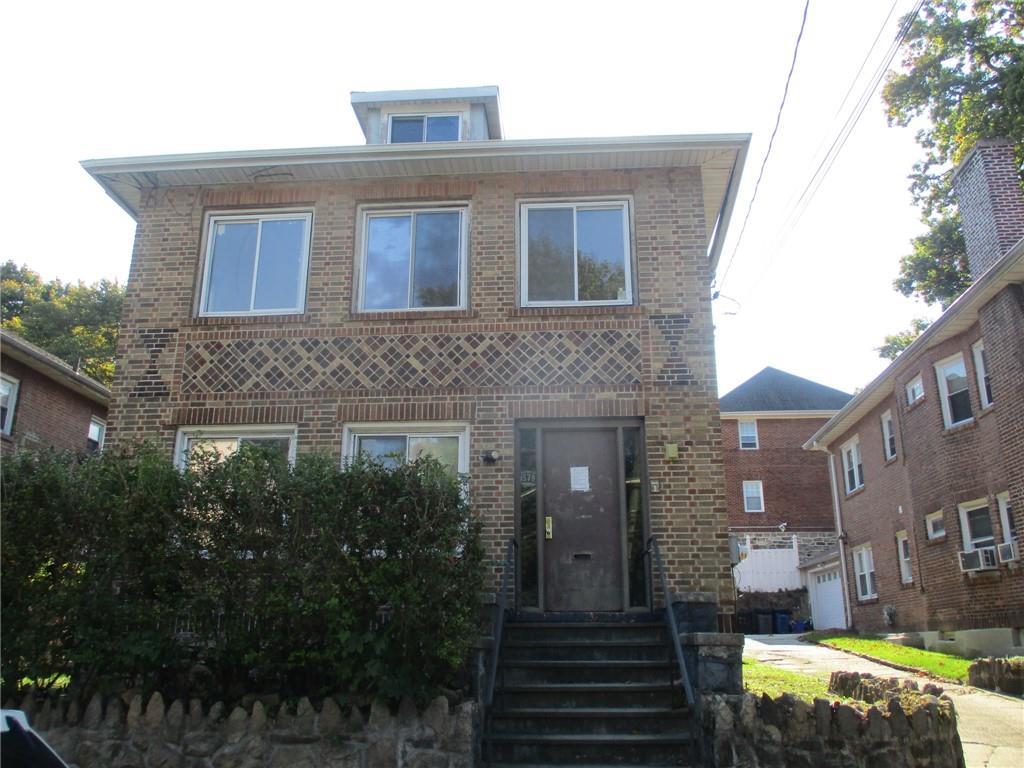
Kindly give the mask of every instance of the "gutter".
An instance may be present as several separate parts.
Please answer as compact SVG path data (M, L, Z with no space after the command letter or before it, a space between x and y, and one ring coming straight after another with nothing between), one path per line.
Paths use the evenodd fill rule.
M852 629L853 625L849 594L846 557L845 553L846 547L846 536L843 530L835 467L835 455L826 449L819 448L828 455L828 462L830 478L830 483L840 564L840 575L842 588L844 617L848 629Z

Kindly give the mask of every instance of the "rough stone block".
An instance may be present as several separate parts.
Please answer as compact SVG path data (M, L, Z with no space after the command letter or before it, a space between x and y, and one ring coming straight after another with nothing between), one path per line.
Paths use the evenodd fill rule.
M386 731L391 729L394 725L390 710L386 702L380 699L375 699L372 704L369 721L369 729L372 731Z
M145 711L144 720L145 725L151 729L155 729L159 727L164 719L165 707L163 699L159 692L154 692L151 697L148 703Z
M861 717L858 711L849 706L842 704L835 708L833 719L838 733L843 739L854 739L858 735L861 723Z
M126 718L126 724L129 730L134 730L138 728L142 722L142 695L136 694L131 697Z
M299 701L297 707L295 717L292 723L292 729L298 734L304 736L310 736L315 733L316 713L308 697L302 697Z
M268 768L318 768L313 751L307 746L293 746L289 745L276 747L270 758Z
M324 698L318 723L319 733L324 736L332 736L341 733L343 729L342 716L341 710L336 701L331 697Z
M249 722L249 734L259 734L264 730L267 724L267 715L263 702L256 700L252 707L252 713Z
M185 735L183 742L184 754L189 757L210 757L223 743L223 739L219 734L211 730L191 732Z
M193 730L201 727L203 720L203 713L202 702L197 698L192 698L189 702L187 725L188 730Z
M404 763L405 768L448 768L449 762L448 756L444 753L436 751L421 751L417 750L408 755Z
M102 722L103 708L102 698L99 693L95 693L92 697L85 711L81 724L82 729L95 730L99 728Z
M407 696L403 696L401 700L398 712L398 723L400 727L407 728L414 726L418 720L418 712L414 702Z
M832 713L831 704L828 700L820 698L814 698L813 705L816 733L821 738L826 738L830 735L831 729L831 717Z
M382 739L372 743L367 750L367 768L398 768L398 756L397 743L392 739Z
M225 740L229 744L237 744L246 733L248 725L248 716L245 710L237 705L232 711L227 720L224 731Z
M168 746L161 743L156 743L147 752L146 759L148 768L183 768L185 761L184 756Z

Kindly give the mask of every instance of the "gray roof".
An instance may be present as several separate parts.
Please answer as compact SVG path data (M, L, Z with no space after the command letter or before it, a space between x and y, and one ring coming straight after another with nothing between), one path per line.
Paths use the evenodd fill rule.
M111 391L101 383L77 371L59 358L34 344L7 330L0 330L0 351L4 356L17 360L54 381L106 407L110 404Z
M727 394L720 398L720 410L724 412L823 411L838 410L851 400L852 395L771 367L767 367Z

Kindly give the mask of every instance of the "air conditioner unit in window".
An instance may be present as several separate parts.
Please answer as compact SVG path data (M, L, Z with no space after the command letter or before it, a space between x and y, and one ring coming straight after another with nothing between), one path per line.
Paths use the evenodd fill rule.
M977 549L970 551L963 551L959 553L960 561L960 567L962 572L973 572L985 570L995 569L998 565L996 547L992 546Z
M1015 538L1008 542L998 545L998 559L1000 563L1006 563L1019 560L1020 554L1019 543Z

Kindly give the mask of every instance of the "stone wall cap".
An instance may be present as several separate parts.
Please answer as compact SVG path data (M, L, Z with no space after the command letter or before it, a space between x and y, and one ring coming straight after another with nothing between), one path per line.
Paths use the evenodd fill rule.
M712 592L674 592L672 595L672 603L718 603L718 599L716 594Z
M681 643L687 645L696 645L700 646L707 645L729 646L742 647L744 643L744 635L739 633L695 632L686 632L679 635Z

